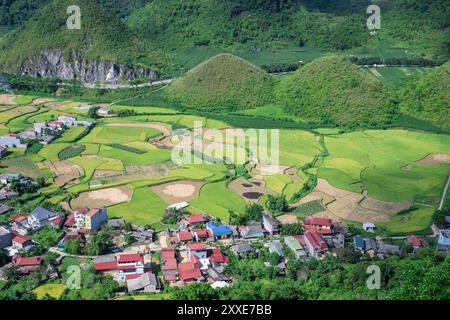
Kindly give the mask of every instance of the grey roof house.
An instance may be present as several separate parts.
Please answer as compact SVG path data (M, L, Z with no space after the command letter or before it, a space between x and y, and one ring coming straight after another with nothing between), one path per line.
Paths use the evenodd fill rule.
M127 280L127 287L129 292L136 292L155 293L159 292L161 287L158 279L153 273L149 272L148 272L136 278Z

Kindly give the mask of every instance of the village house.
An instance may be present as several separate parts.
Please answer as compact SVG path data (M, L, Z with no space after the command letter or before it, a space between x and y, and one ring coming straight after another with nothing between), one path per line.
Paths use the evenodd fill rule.
M265 247L268 248L269 252L271 253L275 253L279 256L284 258L283 247L280 241L279 240L275 240L264 244Z
M0 183L5 184L3 185L8 185L14 180L21 180L23 176L21 174L15 173L2 173L4 174L0 174Z
M127 286L128 292L152 293L156 293L160 292L161 286L158 277L151 272L147 272L141 275L140 275L135 278L129 279L127 281Z
M174 240L173 238L174 243L187 243L193 241L193 237L192 232L183 230L180 230L176 235Z
M248 240L253 239L262 238L266 235L264 235L264 230L259 223L255 222L252 223L246 226L242 226L238 227L238 230L241 237Z
M25 148L25 150L28 146L28 143L24 143L20 137L16 134L7 134L0 137L0 146L4 147L13 148Z
M22 132L18 134L18 137L23 140L33 140L37 138L37 134L33 127L32 128L26 129Z
M333 232L333 224L332 220L327 218L313 217L306 217L303 222L303 226L306 231L312 232L316 232L322 235L331 235Z
M32 271L39 271L45 259L45 256L25 257L25 258L20 255L15 255L13 258L12 266L21 273L23 274L27 274Z
M6 200L11 198L16 197L19 195L17 192L6 189L8 188L3 188L1 189L0 190L0 201L2 200Z
M12 245L12 233L7 229L1 226L0 227L0 250L10 246Z
M50 226L60 228L62 225L64 214L52 211L51 211L43 207L38 207L27 217L27 224L32 231L43 229L44 226Z
M194 255L198 257L200 259L206 259L207 257L207 246L201 243L193 243L188 245L188 253L189 257L193 257L191 256Z
M212 241L213 239L212 233L210 230L204 229L193 229L192 231L196 242L203 242Z
M143 229L145 228L138 226L131 234L131 235L135 241L136 242L138 243L153 242L154 238L154 234L153 230L149 229Z
M224 270L225 271L223 267L211 267L209 268L208 268L206 273L209 278L210 279L215 282L220 282L218 281L224 282L228 282L232 280L228 277L228 276L224 274Z
M446 254L450 254L450 230L439 230L439 233L437 245L437 250Z
M375 240L371 238L365 238L364 241L364 253L366 253L370 256L373 257L377 252L377 245Z
M263 226L266 231L272 236L280 232L280 225L278 221L270 215L264 214L263 217Z
M208 223L207 225L207 229L211 231L214 240L228 239L233 237L233 231L229 226L225 225L216 225L213 223Z
M308 253L310 257L319 258L320 258L325 254L328 252L328 247L326 243L318 232L308 232L304 235L304 239Z
M191 282L200 282L205 280L205 279L200 269L201 264L197 256L196 255L192 255L189 262L185 262L181 263L178 264L178 273L180 278L184 283Z
M365 243L363 238L359 235L353 237L354 246L355 250L361 252L359 253L364 253L365 247Z
M8 148L4 146L1 146L0 144L0 158L7 156L9 152L8 153Z
M374 223L369 222L365 222L364 221L363 226L364 231L369 232L374 232L374 231L376 227Z
M104 256L99 256L93 259L94 265L95 270L98 271L102 272L111 271L117 270L117 260L115 256L113 255L102 255Z
M380 242L377 242L377 248L378 254L380 258L384 257L384 255L401 255L403 252L399 245L394 245L388 244L382 241L378 241Z
M11 209L12 208L8 206L3 204L0 204L0 215L4 214L10 211Z
M178 264L176 259L176 255L175 248L173 247L165 247L167 248L162 248L161 253L161 269L163 273L164 279L166 281L170 283L174 283L177 279L178 273Z
M14 217L11 222L12 229L18 233L25 235L28 232L29 228L27 224L27 216L25 215L17 215L19 216Z
M285 245L286 244L290 250L292 250L297 260L298 259L304 259L308 256L304 248L299 239L296 238L292 236L288 236L284 238ZM301 236L300 237L303 239Z
M13 249L25 251L27 251L31 250L35 246L33 241L29 238L25 236L18 234L12 238L12 245Z
M417 252L420 248L425 246L425 242L421 239L414 235L411 235L407 237L408 244L409 243L410 243L412 247L414 252Z
M107 224L110 227L114 229L120 229L124 227L125 225L125 220L122 218L118 218L114 219L108 219Z
M133 278L137 275L141 275L145 273L147 267L144 263L144 255L140 254L121 254L117 259L118 279L123 280Z
M252 247L251 246L248 242L244 241L234 245L230 248L231 252L236 255L242 258L246 258L252 251Z
M212 266L220 266L224 264L228 264L230 262L229 258L225 255L223 253L221 249L217 248L212 248L214 249L209 250L209 254L208 258L210 261Z
M60 114L58 117L58 121L62 123L67 126L76 126L77 124L77 120L76 116L71 115L67 114Z
M92 122L85 121L81 121L77 120L77 117L69 114L60 114L58 117L58 122L62 122L65 126L69 127L78 126L83 126L90 127L92 124Z
M102 226L102 225L106 224L108 220L107 215L107 207L101 208L94 208L90 209L84 208L76 208L74 211L74 221L75 219L74 227L78 229L85 229L91 231L98 231Z
M184 221L185 226L190 229L193 228L198 228L199 226L203 226L208 220L206 216L204 215L198 214L200 215L193 215L187 216L183 219Z

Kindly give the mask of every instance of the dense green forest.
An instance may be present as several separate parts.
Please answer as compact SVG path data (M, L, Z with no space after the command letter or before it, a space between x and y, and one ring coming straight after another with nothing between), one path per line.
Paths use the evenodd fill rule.
M75 1L63 0L52 0L35 13L27 22L10 33L0 41L0 65L4 71L14 70L21 65L28 58L36 55L46 49L62 48L65 56L80 49L86 50L87 58L95 59L114 60L130 64L141 64L158 69L162 69L170 64L169 60L162 54L145 45L137 39L136 35L129 31L126 25L116 18L107 10L94 0L79 0ZM80 6L82 14L81 30L69 30L66 25L67 16L66 8L75 4Z
M429 250L425 250L418 254L411 254L406 258L390 257L385 260L372 260L367 257L360 257L357 253L349 251L342 259L330 256L323 260L312 260L305 262L293 259L289 260L284 274L277 266L279 258L276 254L251 257L244 259L233 259L227 270L236 279L236 283L233 287L217 290L213 289L207 284L194 284L182 289L175 289L170 296L174 299L201 300L219 299L230 300L361 300L369 299L392 300L426 300L430 299L443 300L450 300L450 279L448 271L450 267L450 257ZM368 277L367 268L371 264L379 267L381 275L380 289L367 289L367 281ZM271 266L266 268L265 261L270 261Z
M181 103L185 108L196 109L200 111L234 111L242 109L260 106L270 102L272 98L273 86L274 80L264 71L244 60L238 57L228 54L221 54L210 59L191 70L184 76L176 80L168 89L168 93L169 97Z
M445 128L450 128L450 62L447 62L446 64L428 73L418 76L407 83L401 91L401 107L406 111L414 114L434 121Z
M283 105L287 113L300 116L307 119L311 119L318 123L333 124L350 127L361 126L376 126L389 123L396 112L395 102L392 92L379 81L344 58L333 56L328 56L316 60L283 79L277 88L278 102Z

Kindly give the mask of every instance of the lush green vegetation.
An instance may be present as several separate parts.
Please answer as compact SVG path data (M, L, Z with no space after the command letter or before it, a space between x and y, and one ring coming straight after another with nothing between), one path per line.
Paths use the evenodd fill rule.
M280 269L276 267L278 257L262 252L259 257L251 257L244 259L233 258L227 269L228 273L233 276L236 282L232 287L221 289L213 289L207 284L193 284L183 288L172 290L171 299L204 300L216 299L233 300L344 300L348 299L411 300L434 300L449 299L449 294L447 289L450 284L449 273L445 271L450 267L450 257L435 252L425 250L417 254L412 254L400 259L394 256L385 260L371 259L367 257L353 261L352 256L352 249L347 249L347 253L342 260L329 256L323 260L311 260L303 262L291 258L287 264L286 275L280 275ZM368 277L367 268L371 265L377 265L381 271L381 281L379 290L369 290L367 284ZM270 261L271 266L267 267L264 262Z
M244 60L235 56L228 54L222 54L212 58L189 71L186 75L176 81L169 87L168 92L172 99L178 101L186 108L204 111L231 111L260 106L269 102L272 97L272 80L264 71Z
M445 128L450 128L450 110L449 106L450 96L450 61L442 66L422 75L416 77L407 83L401 92L401 106L404 110L424 118L432 120Z
M139 149L131 147L126 145L116 144L108 144L108 146L119 149L127 151L138 154L142 154L146 153L146 151Z
M142 45L123 23L106 10L95 0L78 0L76 4L80 6L82 14L82 23L81 30L69 30L66 25L67 15L67 8L75 3L68 0L52 0L35 12L31 18L22 26L8 34L0 43L0 63L5 71L10 70L15 71L25 62L28 57L34 56L45 50L58 48L63 50L64 57L68 58L74 53L81 49L86 50L87 58L93 59L116 60L126 63L140 63L158 69L167 65L165 57L148 47ZM87 41L90 45L86 46Z
M86 150L86 146L84 145L71 145L64 149L60 152L58 154L59 159L63 160L67 160L67 159L79 156L82 153Z
M315 214L326 210L323 206L321 202L321 200L314 200L309 202L308 202L301 205L296 208L295 213L301 218Z
M282 80L278 88L279 99L285 107L287 113L297 115L317 123L328 124L351 127L376 126L390 123L396 110L391 92L372 77L345 59L334 56L328 56L316 60L300 69L293 74Z

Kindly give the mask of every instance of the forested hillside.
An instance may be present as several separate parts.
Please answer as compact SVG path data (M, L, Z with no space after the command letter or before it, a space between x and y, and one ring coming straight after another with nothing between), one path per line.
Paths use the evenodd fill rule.
M330 124L350 127L367 126L377 126L389 123L396 111L392 93L374 78L344 58L335 56L328 56L316 60L300 69L293 74L283 79L277 88L278 96L278 102L283 105L287 113L300 116L317 123Z
M170 98L179 102L186 108L195 109L202 111L232 111L261 106L271 101L273 90L273 79L264 71L244 60L238 57L228 54L221 54L210 59L191 70L184 76L176 81L169 87L168 92Z
M450 128L450 62L447 62L446 64L428 73L418 76L407 83L401 91L401 105L402 109L424 118L429 119L441 125L446 128Z
M109 11L104 9L96 0L79 0L75 1L65 0L53 0L36 11L27 22L6 36L0 43L0 65L5 70L15 70L21 66L26 59L37 55L44 50L59 48L63 50L63 54L67 56L71 53L81 49L85 50L87 59L94 59L113 60L125 63L139 63L157 69L167 65L164 55L158 53L148 46L137 40L136 35L129 31L126 25L112 15ZM67 7L74 4L80 6L82 14L81 30L69 30L66 25L67 15L66 11Z

